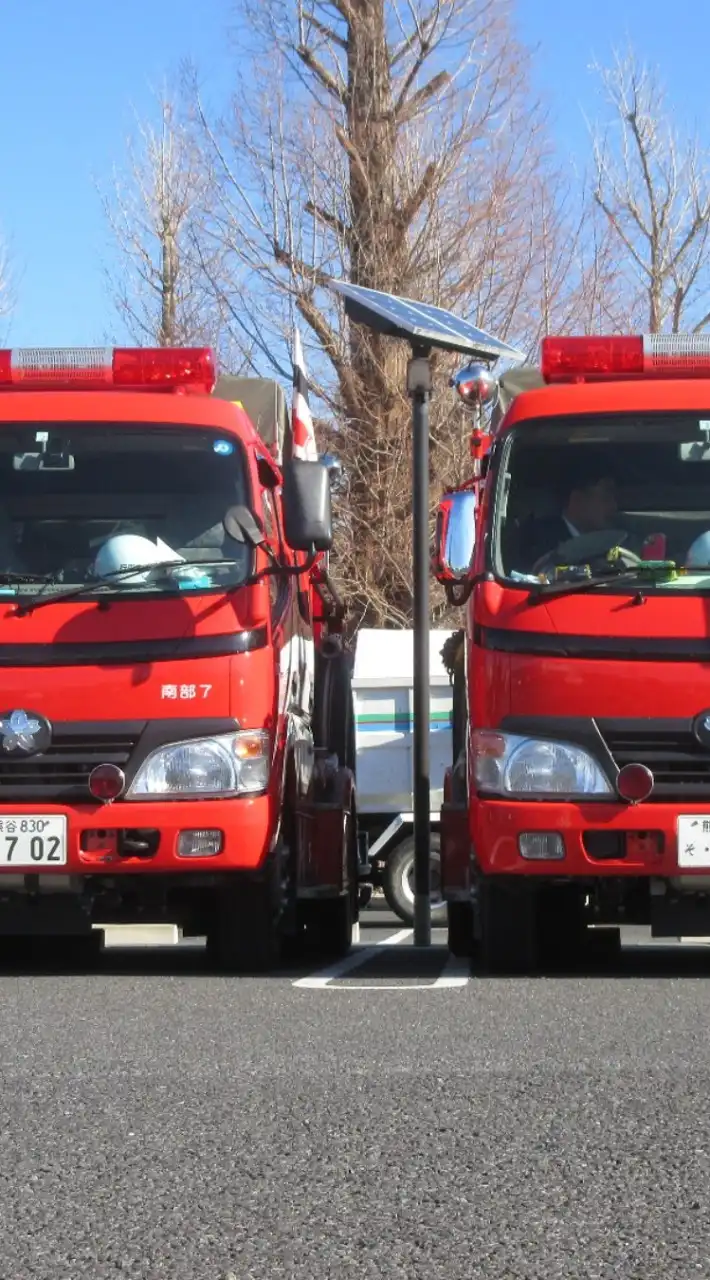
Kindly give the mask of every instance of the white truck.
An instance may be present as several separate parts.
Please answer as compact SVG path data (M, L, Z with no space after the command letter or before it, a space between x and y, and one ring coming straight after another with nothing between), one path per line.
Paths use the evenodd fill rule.
M357 633L352 684L354 704L359 829L367 842L367 860L363 869L361 902L368 900L373 888L382 888L390 909L406 924L414 923L414 866L412 745L413 634L411 630L362 629ZM443 798L443 777L452 757L452 691L449 676L441 660L441 648L453 632L434 629L430 634L430 661L431 893L431 924L446 924L447 910L440 891L439 814Z

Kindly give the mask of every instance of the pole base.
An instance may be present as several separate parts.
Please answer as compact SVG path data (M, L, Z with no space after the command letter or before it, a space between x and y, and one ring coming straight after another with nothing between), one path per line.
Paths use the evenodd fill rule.
M414 934L413 941L415 946L426 947L431 946L431 909L430 896L419 895L415 893L414 906Z

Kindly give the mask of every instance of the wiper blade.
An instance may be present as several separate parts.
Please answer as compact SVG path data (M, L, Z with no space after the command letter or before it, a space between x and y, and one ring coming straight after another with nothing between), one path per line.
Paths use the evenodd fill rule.
M529 592L528 603L533 603L543 598L572 594L594 589L599 586L639 577L637 568L610 574L598 575L561 582L543 583Z
M528 603L534 603L538 600L578 593L612 583L636 580L653 584L661 577L677 577L677 567L675 562L656 562L644 561L630 568L626 567L617 570L611 569L602 574L597 574L566 581L543 583L531 590L528 597Z
M240 563L233 559L215 559L194 561L180 560L171 560L145 566L135 566L129 569L116 570L94 581L87 582L63 592L46 596L43 591L34 599L25 599L18 609L18 614L27 615L47 605L70 601L92 593L100 594L104 586L110 586L112 582L121 582L142 573L171 569L175 569L224 566ZM45 584L45 589L55 584L57 579L47 580L43 577L39 579ZM177 582L170 583L177 588Z
M22 573L18 571L2 571L0 574L0 584L5 585L17 585L38 583L50 585L57 580L55 576L51 574L27 573Z

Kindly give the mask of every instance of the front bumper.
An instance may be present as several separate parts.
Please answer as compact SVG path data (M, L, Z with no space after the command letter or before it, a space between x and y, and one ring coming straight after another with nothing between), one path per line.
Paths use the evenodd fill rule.
M207 800L119 802L107 805L92 805L4 804L0 806L0 823L6 815L34 817L49 815L64 815L67 819L67 862L61 866L21 867L24 874L38 874L42 877L101 874L170 873L177 874L258 869L268 857L277 823L273 800L268 794L220 800ZM205 856L179 856L178 841L181 831L220 831L224 833L223 846L219 853ZM0 889L4 880L17 876L18 867L0 865ZM130 851L140 844L147 846L139 855Z
M600 803L579 804L547 802L524 803L500 800L479 800L472 806L469 816L469 832L478 865L484 873L574 877L618 876L672 878L691 876L710 876L710 865L693 869L679 868L677 826L679 816L691 814L710 817L710 804L642 804L635 806ZM564 858L534 860L521 857L518 840L520 833L558 833L564 842Z

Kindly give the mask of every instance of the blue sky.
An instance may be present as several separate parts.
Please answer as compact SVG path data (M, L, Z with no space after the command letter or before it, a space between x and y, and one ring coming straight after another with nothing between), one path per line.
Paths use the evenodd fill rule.
M707 50L710 39L710 8L700 0L675 0L670 8L666 0L517 0L518 31L535 54L537 88L548 97L554 115L557 135L563 146L583 147L588 137L583 112L594 113L597 81L589 69L591 61L610 62L613 49L624 47L629 41L646 62L658 67L679 123L707 128L710 150L710 116L705 89L708 66Z
M151 107L151 91L188 56L196 61L218 99L230 83L226 28L234 11L226 0L4 0L0 52L0 151L3 179L0 183L0 224L10 241L18 271L18 303L8 337L14 345L86 344L124 338L104 290L102 270L112 251L94 183L109 178L113 163L121 164L134 108L144 116ZM582 112L595 113L595 81L587 69L593 57L608 61L611 49L630 37L639 53L660 67L678 118L707 128L710 145L710 116L706 94L710 9L697 0L676 0L670 12L665 0L518 0L519 33L536 49L536 85L548 100L559 146L582 155L587 135Z

